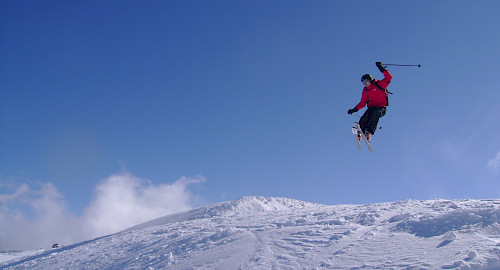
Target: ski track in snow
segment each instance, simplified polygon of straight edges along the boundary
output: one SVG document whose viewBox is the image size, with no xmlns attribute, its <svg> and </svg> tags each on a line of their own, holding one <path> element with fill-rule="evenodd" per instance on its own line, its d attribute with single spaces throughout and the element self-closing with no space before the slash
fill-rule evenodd
<svg viewBox="0 0 500 270">
<path fill-rule="evenodd" d="M 13 259 L 0 264 L 0 269 L 500 269 L 500 200 L 453 200 L 410 201 L 361 205 L 343 205 L 329 206 L 283 198 L 245 197 L 234 201 L 221 203 L 157 219 L 115 234 L 21 258 Z"/>
</svg>

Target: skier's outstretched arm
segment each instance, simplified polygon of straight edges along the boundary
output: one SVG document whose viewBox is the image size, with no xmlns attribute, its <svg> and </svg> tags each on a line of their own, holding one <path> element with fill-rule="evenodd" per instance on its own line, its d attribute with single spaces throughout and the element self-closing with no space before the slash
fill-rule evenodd
<svg viewBox="0 0 500 270">
<path fill-rule="evenodd" d="M 383 66 L 381 62 L 376 62 L 376 65 L 379 69 L 384 75 L 384 79 L 379 82 L 380 86 L 386 89 L 390 83 L 392 79 L 392 76 L 390 72 Z"/>
</svg>

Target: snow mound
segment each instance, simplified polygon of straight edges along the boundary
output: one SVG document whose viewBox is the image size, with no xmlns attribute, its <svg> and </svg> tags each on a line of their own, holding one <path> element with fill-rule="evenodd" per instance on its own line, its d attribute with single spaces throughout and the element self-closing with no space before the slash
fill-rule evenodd
<svg viewBox="0 0 500 270">
<path fill-rule="evenodd" d="M 164 217 L 133 227 L 127 230 L 140 229 L 146 227 L 154 226 L 176 222 L 181 222 L 200 219 L 226 218 L 232 216 L 245 215 L 249 213 L 267 212 L 278 211 L 289 211 L 322 206 L 320 204 L 285 198 L 254 196 L 246 196 L 233 201 L 219 203 L 212 205 Z"/>
<path fill-rule="evenodd" d="M 236 214 L 241 214 L 261 212 L 280 211 L 289 211 L 294 210 L 322 206 L 319 204 L 313 203 L 296 200 L 292 199 L 284 198 L 276 198 L 272 197 L 268 198 L 259 196 L 246 196 L 248 197 L 243 197 L 237 200 L 221 204 L 213 209 L 215 213 L 222 213 L 235 215 Z"/>
<path fill-rule="evenodd" d="M 430 206 L 438 211 L 422 213 L 412 217 L 405 218 L 403 223 L 398 224 L 398 228 L 409 232 L 417 236 L 430 237 L 442 235 L 453 231 L 477 228 L 487 228 L 500 222 L 500 210 L 498 206 L 498 202 L 494 201 L 477 203 L 466 208 L 459 205 L 464 204 L 468 201 L 458 201 L 454 202 L 440 201 L 436 201 Z"/>
<path fill-rule="evenodd" d="M 500 200 L 453 200 L 408 201 L 362 205 L 341 205 L 329 206 L 283 198 L 244 197 L 234 201 L 220 203 L 157 219 L 116 234 L 18 259 L 14 259 L 0 264 L 0 269 L 211 269 L 500 269 Z"/>
</svg>

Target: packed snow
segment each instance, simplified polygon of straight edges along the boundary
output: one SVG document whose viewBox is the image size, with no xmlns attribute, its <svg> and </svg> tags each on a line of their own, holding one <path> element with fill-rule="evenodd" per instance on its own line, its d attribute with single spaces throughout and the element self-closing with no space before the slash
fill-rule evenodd
<svg viewBox="0 0 500 270">
<path fill-rule="evenodd" d="M 0 269 L 500 269 L 500 200 L 452 200 L 408 201 L 362 205 L 338 205 L 330 206 L 284 198 L 244 197 L 234 201 L 220 203 L 157 219 L 115 234 L 68 246 L 43 251 L 27 256 L 13 257 L 0 264 Z"/>
<path fill-rule="evenodd" d="M 0 252 L 0 265 L 1 267 L 1 263 L 15 259 L 29 256 L 44 252 L 44 250 L 43 249 L 40 249 L 36 250 L 23 250 L 25 251 L 16 250 L 5 252 Z"/>
</svg>

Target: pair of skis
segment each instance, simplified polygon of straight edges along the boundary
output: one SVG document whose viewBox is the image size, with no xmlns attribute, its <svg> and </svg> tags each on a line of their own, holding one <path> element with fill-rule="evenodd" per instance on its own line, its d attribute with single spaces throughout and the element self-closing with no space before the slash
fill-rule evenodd
<svg viewBox="0 0 500 270">
<path fill-rule="evenodd" d="M 358 122 L 356 122 L 355 121 L 354 126 L 352 129 L 352 133 L 353 133 L 357 148 L 360 150 L 361 150 L 361 145 L 360 140 L 363 140 L 367 146 L 369 150 L 369 151 L 373 152 L 373 150 L 370 144 L 365 135 L 362 131 Z"/>
</svg>

